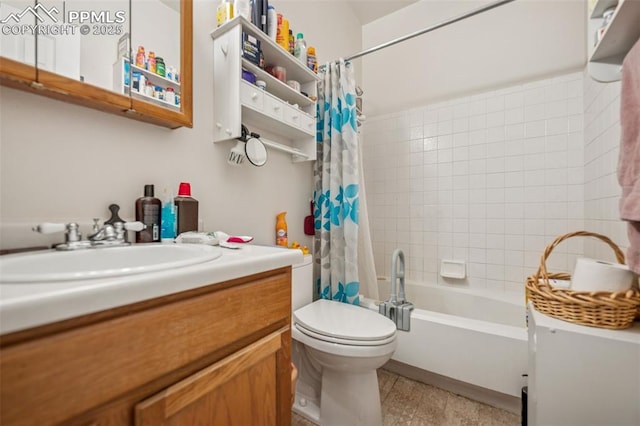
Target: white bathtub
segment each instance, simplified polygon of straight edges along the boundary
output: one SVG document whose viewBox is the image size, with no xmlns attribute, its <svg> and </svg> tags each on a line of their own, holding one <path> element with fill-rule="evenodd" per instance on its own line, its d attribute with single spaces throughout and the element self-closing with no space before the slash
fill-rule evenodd
<svg viewBox="0 0 640 426">
<path fill-rule="evenodd" d="M 527 372 L 527 337 L 524 300 L 519 297 L 500 294 L 492 297 L 478 291 L 435 285 L 414 285 L 407 283 L 406 290 L 407 300 L 414 304 L 409 332 L 398 331 L 398 346 L 392 360 L 432 373 L 499 393 L 519 398 L 525 381 L 521 376 Z M 380 299 L 387 300 L 390 293 L 388 282 L 379 281 Z M 362 303 L 374 308 L 371 300 L 365 299 Z"/>
</svg>

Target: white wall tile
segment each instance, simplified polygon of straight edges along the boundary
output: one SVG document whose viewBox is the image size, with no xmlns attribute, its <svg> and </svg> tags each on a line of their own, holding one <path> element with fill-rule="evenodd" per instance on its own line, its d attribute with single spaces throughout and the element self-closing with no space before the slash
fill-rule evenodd
<svg viewBox="0 0 640 426">
<path fill-rule="evenodd" d="M 385 261 L 394 248 L 407 245 L 411 278 L 447 284 L 438 278 L 439 258 L 455 256 L 467 260 L 469 268 L 468 287 L 522 293 L 522 280 L 537 268 L 542 250 L 557 234 L 584 228 L 617 236 L 623 245 L 627 244 L 624 224 L 617 219 L 616 211 L 619 194 L 615 176 L 619 139 L 619 83 L 601 84 L 580 72 L 566 75 L 447 101 L 369 119 L 365 125 L 364 162 L 376 267 L 383 263 L 383 273 L 390 268 Z M 553 267 L 569 266 L 581 253 L 606 256 L 607 248 L 595 243 L 574 242 L 554 253 Z"/>
</svg>

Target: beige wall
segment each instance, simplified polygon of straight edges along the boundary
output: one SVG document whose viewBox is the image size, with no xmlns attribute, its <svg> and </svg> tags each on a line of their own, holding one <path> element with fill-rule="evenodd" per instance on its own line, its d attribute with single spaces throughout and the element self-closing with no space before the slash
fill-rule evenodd
<svg viewBox="0 0 640 426">
<path fill-rule="evenodd" d="M 586 61 L 586 2 L 582 0 L 519 0 L 372 54 L 363 59 L 365 99 L 365 110 L 369 116 L 396 111 L 454 97 L 472 94 L 583 69 Z M 486 0 L 447 1 L 436 0 L 422 0 L 363 27 L 362 38 L 365 49 L 436 24 L 491 2 Z"/>
<path fill-rule="evenodd" d="M 28 230 L 35 224 L 44 221 L 75 221 L 89 225 L 93 217 L 108 218 L 108 204 L 120 204 L 123 219 L 133 219 L 135 199 L 142 195 L 144 184 L 154 183 L 158 194 L 166 186 L 176 191 L 180 181 L 191 181 L 193 194 L 200 202 L 200 214 L 205 230 L 223 230 L 229 233 L 255 236 L 257 244 L 270 244 L 274 242 L 275 215 L 281 211 L 288 211 L 289 238 L 310 246 L 311 238 L 303 236 L 303 217 L 308 214 L 313 184 L 312 162 L 292 164 L 290 155 L 269 150 L 269 161 L 262 169 L 246 165 L 236 169 L 225 163 L 232 142 L 212 144 L 212 41 L 209 33 L 214 27 L 215 1 L 195 0 L 194 7 L 194 128 L 169 130 L 3 87 L 0 91 L 0 224 L 2 228 L 0 246 L 6 248 L 40 244 L 49 240 Z M 320 57 L 326 59 L 341 54 L 343 48 L 349 52 L 360 49 L 360 26 L 348 8 L 337 1 L 315 5 L 312 14 L 305 8 L 281 8 L 318 49 Z M 341 16 L 340 25 L 333 26 L 331 31 L 324 31 L 316 22 L 330 22 L 336 15 Z M 60 241 L 62 235 L 56 235 L 51 241 Z"/>
</svg>

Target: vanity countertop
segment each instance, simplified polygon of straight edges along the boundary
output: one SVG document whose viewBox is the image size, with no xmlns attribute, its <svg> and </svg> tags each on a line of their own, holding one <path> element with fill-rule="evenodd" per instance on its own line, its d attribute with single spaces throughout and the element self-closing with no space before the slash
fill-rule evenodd
<svg viewBox="0 0 640 426">
<path fill-rule="evenodd" d="M 0 334 L 5 334 L 130 304 L 267 271 L 302 262 L 303 256 L 301 251 L 269 246 L 251 245 L 235 250 L 221 248 L 223 255 L 217 259 L 196 265 L 175 269 L 128 276 L 75 281 L 36 283 L 38 284 L 20 283 L 0 284 Z"/>
</svg>

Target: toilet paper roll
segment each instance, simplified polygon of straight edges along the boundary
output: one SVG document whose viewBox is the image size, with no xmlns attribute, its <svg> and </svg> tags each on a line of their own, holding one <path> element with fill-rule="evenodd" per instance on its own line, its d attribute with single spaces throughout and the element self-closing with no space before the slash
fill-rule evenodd
<svg viewBox="0 0 640 426">
<path fill-rule="evenodd" d="M 612 263 L 599 260 L 584 258 L 578 258 L 576 263 L 571 282 L 571 290 L 578 291 L 597 291 L 620 292 L 630 289 L 636 278 L 636 274 L 625 265 Z"/>
</svg>

